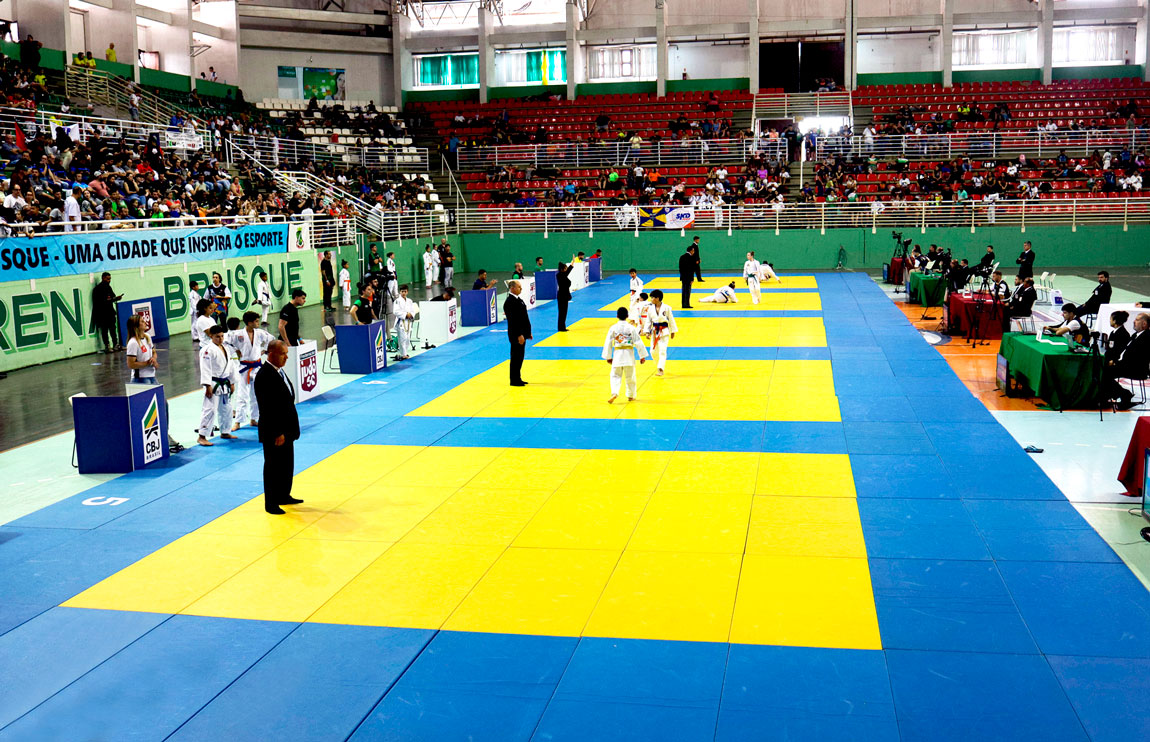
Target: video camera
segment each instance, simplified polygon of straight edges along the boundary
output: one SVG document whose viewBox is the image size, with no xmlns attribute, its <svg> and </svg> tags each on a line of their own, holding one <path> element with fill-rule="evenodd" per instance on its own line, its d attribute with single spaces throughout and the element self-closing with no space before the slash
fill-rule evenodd
<svg viewBox="0 0 1150 742">
<path fill-rule="evenodd" d="M 909 248 L 912 242 L 912 238 L 903 239 L 903 236 L 901 232 L 893 231 L 892 230 L 891 235 L 898 245 L 904 248 Z"/>
</svg>

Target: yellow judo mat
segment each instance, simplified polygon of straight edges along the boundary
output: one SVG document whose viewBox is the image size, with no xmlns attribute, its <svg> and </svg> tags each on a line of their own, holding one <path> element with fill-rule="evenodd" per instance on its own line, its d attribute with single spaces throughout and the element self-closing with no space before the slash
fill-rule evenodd
<svg viewBox="0 0 1150 742">
<path fill-rule="evenodd" d="M 671 343 L 671 359 L 676 347 L 722 347 L 737 346 L 760 347 L 826 347 L 826 335 L 822 317 L 675 317 L 679 331 Z M 553 334 L 537 343 L 538 347 L 602 347 L 608 329 L 616 320 L 614 316 L 581 319 L 568 327 L 569 332 Z"/>
<path fill-rule="evenodd" d="M 839 454 L 727 453 L 352 445 L 300 474 L 295 483 L 308 502 L 278 518 L 264 518 L 259 497 L 163 548 L 71 599 L 67 606 L 252 619 L 569 636 L 593 636 L 871 649 L 882 648 L 848 456 Z"/>
<path fill-rule="evenodd" d="M 736 303 L 721 303 L 705 302 L 701 300 L 714 294 L 713 290 L 693 291 L 692 311 L 822 311 L 821 301 L 818 293 L 774 293 L 762 292 L 759 304 L 752 303 L 750 294 L 740 278 L 736 283 Z M 671 290 L 665 290 L 664 302 L 674 310 L 681 310 L 681 294 L 677 289 Z M 614 311 L 619 307 L 629 307 L 632 298 L 628 294 L 611 303 L 600 308 L 600 311 Z"/>
<path fill-rule="evenodd" d="M 763 283 L 762 287 L 765 292 L 774 289 L 817 289 L 817 281 L 815 275 L 807 276 L 781 276 L 778 282 L 771 280 Z M 705 290 L 712 291 L 734 280 L 738 284 L 743 282 L 742 274 L 733 274 L 706 275 L 703 282 L 695 281 L 693 285 L 693 290 Z M 657 288 L 665 291 L 678 290 L 681 286 L 678 276 L 662 276 L 645 280 L 645 291 Z"/>
<path fill-rule="evenodd" d="M 217 518 L 72 598 L 67 606 L 253 619 L 540 635 L 589 636 L 864 649 L 882 648 L 849 457 L 845 454 L 373 445 L 351 445 L 297 475 L 294 488 L 307 502 L 276 518 L 263 515 L 262 495 Z M 839 421 L 840 415 L 829 360 L 676 360 L 675 346 L 703 348 L 735 346 L 826 346 L 822 317 L 696 317 L 680 319 L 665 377 L 655 378 L 651 361 L 638 368 L 638 400 L 607 405 L 609 369 L 599 358 L 611 317 L 585 318 L 539 342 L 540 347 L 584 348 L 586 355 L 576 360 L 526 360 L 527 387 L 510 388 L 506 362 L 471 377 L 409 413 L 410 418 L 553 418 L 732 421 Z M 787 283 L 814 289 L 814 277 L 797 277 Z"/>
<path fill-rule="evenodd" d="M 637 403 L 603 404 L 608 392 L 609 366 L 602 360 L 531 360 L 527 367 L 530 385 L 519 388 L 508 387 L 509 364 L 505 362 L 457 386 L 408 414 L 438 417 L 732 420 L 804 421 L 837 422 L 841 420 L 838 402 L 834 392 L 831 363 L 824 360 L 675 360 L 672 351 L 669 376 L 655 377 L 655 364 L 650 361 L 637 367 L 638 394 Z"/>
</svg>

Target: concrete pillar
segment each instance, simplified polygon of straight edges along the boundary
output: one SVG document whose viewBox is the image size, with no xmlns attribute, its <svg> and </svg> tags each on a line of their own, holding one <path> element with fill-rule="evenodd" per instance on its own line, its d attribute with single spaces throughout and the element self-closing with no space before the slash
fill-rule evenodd
<svg viewBox="0 0 1150 742">
<path fill-rule="evenodd" d="M 15 19 L 18 23 L 22 39 L 32 34 L 35 39 L 41 42 L 45 49 L 67 50 L 68 23 L 69 5 L 68 0 L 38 0 L 34 2 L 24 0 L 15 6 Z"/>
<path fill-rule="evenodd" d="M 749 89 L 752 94 L 757 94 L 760 88 L 759 71 L 760 57 L 759 4 L 758 0 L 748 0 L 749 12 L 748 59 L 748 67 Z"/>
<path fill-rule="evenodd" d="M 844 87 L 854 90 L 857 80 L 857 52 L 858 36 L 857 32 L 858 10 L 856 0 L 845 0 L 844 59 Z"/>
<path fill-rule="evenodd" d="M 954 0 L 941 0 L 942 6 L 942 25 L 940 35 L 940 59 L 942 67 L 942 83 L 944 87 L 951 87 L 953 83 L 953 32 Z"/>
<path fill-rule="evenodd" d="M 1041 20 L 1039 34 L 1039 44 L 1042 63 L 1042 82 L 1045 86 L 1052 83 L 1053 34 L 1054 26 L 1054 13 L 1053 0 L 1041 0 Z"/>
<path fill-rule="evenodd" d="M 567 100 L 573 100 L 576 96 L 578 82 L 584 78 L 585 68 L 582 51 L 576 37 L 579 26 L 579 11 L 575 0 L 567 0 L 566 9 L 566 24 L 565 29 L 567 74 L 566 91 Z"/>
<path fill-rule="evenodd" d="M 392 70 L 394 97 L 391 104 L 402 109 L 404 102 L 403 91 L 413 87 L 413 60 L 406 44 L 410 31 L 410 19 L 405 15 L 396 14 L 392 16 Z"/>
<path fill-rule="evenodd" d="M 669 64 L 669 52 L 666 28 L 667 15 L 666 0 L 655 0 L 656 39 L 657 53 L 657 96 L 662 97 L 666 96 L 666 87 Z"/>
<path fill-rule="evenodd" d="M 491 13 L 481 5 L 478 10 L 478 39 L 479 99 L 480 103 L 488 103 L 488 90 L 494 79 L 494 53 L 489 41 L 492 26 Z"/>
<path fill-rule="evenodd" d="M 1134 61 L 1143 66 L 1143 81 L 1150 81 L 1150 1 L 1144 5 L 1143 17 L 1138 24 L 1137 37 L 1138 45 Z"/>
</svg>

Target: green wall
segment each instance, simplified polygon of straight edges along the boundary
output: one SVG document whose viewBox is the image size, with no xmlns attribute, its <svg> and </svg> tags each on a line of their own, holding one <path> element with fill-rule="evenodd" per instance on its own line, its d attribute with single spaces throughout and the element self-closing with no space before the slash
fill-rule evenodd
<svg viewBox="0 0 1150 742">
<path fill-rule="evenodd" d="M 645 81 L 643 82 L 601 83 L 582 83 L 576 85 L 576 93 L 577 97 L 593 95 L 639 94 L 646 93 L 652 95 L 656 93 L 656 81 Z"/>
<path fill-rule="evenodd" d="M 666 87 L 668 93 L 681 92 L 723 90 L 744 91 L 749 89 L 750 83 L 749 78 L 742 77 L 734 78 L 721 78 L 677 80 L 671 79 L 667 80 Z"/>
<path fill-rule="evenodd" d="M 0 283 L 0 372 L 94 352 L 102 346 L 91 324 L 91 298 L 95 274 L 35 280 Z M 113 288 L 128 300 L 158 296 L 164 297 L 170 335 L 189 332 L 190 321 L 187 295 L 189 279 L 198 279 L 202 292 L 214 270 L 221 272 L 233 295 L 232 307 L 238 311 L 248 309 L 254 296 L 254 278 L 260 269 L 267 271 L 273 294 L 273 308 L 280 308 L 294 287 L 304 287 L 310 304 L 322 300 L 317 259 L 314 253 L 306 251 L 253 256 L 227 261 L 226 269 L 217 261 L 170 265 L 111 272 Z"/>
<path fill-rule="evenodd" d="M 110 62 L 104 59 L 95 59 L 96 65 L 96 69 L 129 80 L 134 80 L 134 67 L 130 64 L 115 62 Z"/>
<path fill-rule="evenodd" d="M 678 231 L 641 231 L 637 239 L 632 231 L 597 232 L 590 238 L 587 232 L 551 232 L 545 239 L 541 233 L 507 233 L 502 240 L 498 233 L 474 233 L 461 235 L 457 273 L 469 273 L 481 267 L 491 270 L 510 270 L 516 261 L 532 266 L 535 256 L 542 256 L 548 268 L 580 251 L 604 250 L 604 270 L 624 271 L 631 267 L 643 270 L 672 270 L 694 234 L 700 234 L 704 267 L 727 269 L 741 268 L 748 250 L 784 269 L 833 269 L 837 265 L 840 247 L 845 251 L 844 267 L 854 270 L 875 270 L 889 260 L 894 246 L 888 228 L 871 235 L 870 229 L 828 229 L 825 235 L 816 230 L 760 230 L 734 231 L 698 229 L 681 236 Z M 904 235 L 925 246 L 934 243 L 951 248 L 956 256 L 978 260 L 988 244 L 994 244 L 1001 257 L 1010 258 L 1026 239 L 1032 241 L 1039 266 L 1078 266 L 1092 269 L 1098 266 L 1145 266 L 1150 255 L 1146 248 L 1150 227 L 1132 227 L 1124 233 L 1121 226 L 1079 226 L 1077 233 L 1064 226 L 1029 226 L 1024 234 L 1016 227 L 979 227 L 973 235 L 968 227 L 928 228 L 924 235 L 916 228 L 903 228 Z"/>
<path fill-rule="evenodd" d="M 942 71 L 919 71 L 917 72 L 873 73 L 861 73 L 857 75 L 857 83 L 859 87 L 871 85 L 933 84 L 942 84 Z"/>
<path fill-rule="evenodd" d="M 403 90 L 403 103 L 413 103 L 443 101 L 478 101 L 478 88 L 466 89 L 422 90 Z"/>
<path fill-rule="evenodd" d="M 1129 78 L 1136 78 L 1141 79 L 1143 75 L 1143 65 L 1114 65 L 1110 66 L 1058 67 L 1052 69 L 1053 80 L 1088 79 Z"/>
<path fill-rule="evenodd" d="M 144 85 L 183 92 L 191 92 L 191 78 L 183 75 L 144 68 L 140 68 L 140 83 Z"/>
<path fill-rule="evenodd" d="M 195 81 L 195 89 L 198 94 L 219 98 L 226 98 L 229 89 L 234 100 L 237 96 L 239 88 L 236 86 L 198 78 Z"/>
<path fill-rule="evenodd" d="M 1106 66 L 1056 67 L 1052 71 L 1053 80 L 1129 78 L 1141 78 L 1143 73 L 1143 65 L 1112 65 Z M 1021 81 L 1041 81 L 1041 68 L 1027 69 L 979 70 L 954 70 L 953 79 L 954 83 Z M 873 85 L 916 84 L 942 83 L 942 71 L 920 71 L 916 72 L 878 73 L 858 74 L 858 86 Z"/>
</svg>

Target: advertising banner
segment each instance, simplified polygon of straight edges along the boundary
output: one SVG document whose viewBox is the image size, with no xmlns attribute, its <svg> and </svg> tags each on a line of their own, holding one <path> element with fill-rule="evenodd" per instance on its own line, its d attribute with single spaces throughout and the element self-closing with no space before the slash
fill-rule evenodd
<svg viewBox="0 0 1150 742">
<path fill-rule="evenodd" d="M 683 229 L 692 227 L 694 223 L 694 209 L 687 207 L 639 207 L 640 228 L 649 228 Z"/>
<path fill-rule="evenodd" d="M 288 223 L 222 226 L 120 231 L 114 229 L 44 235 L 30 238 L 20 237 L 0 238 L 0 282 L 46 278 L 199 261 L 224 259 L 288 251 Z"/>
</svg>

